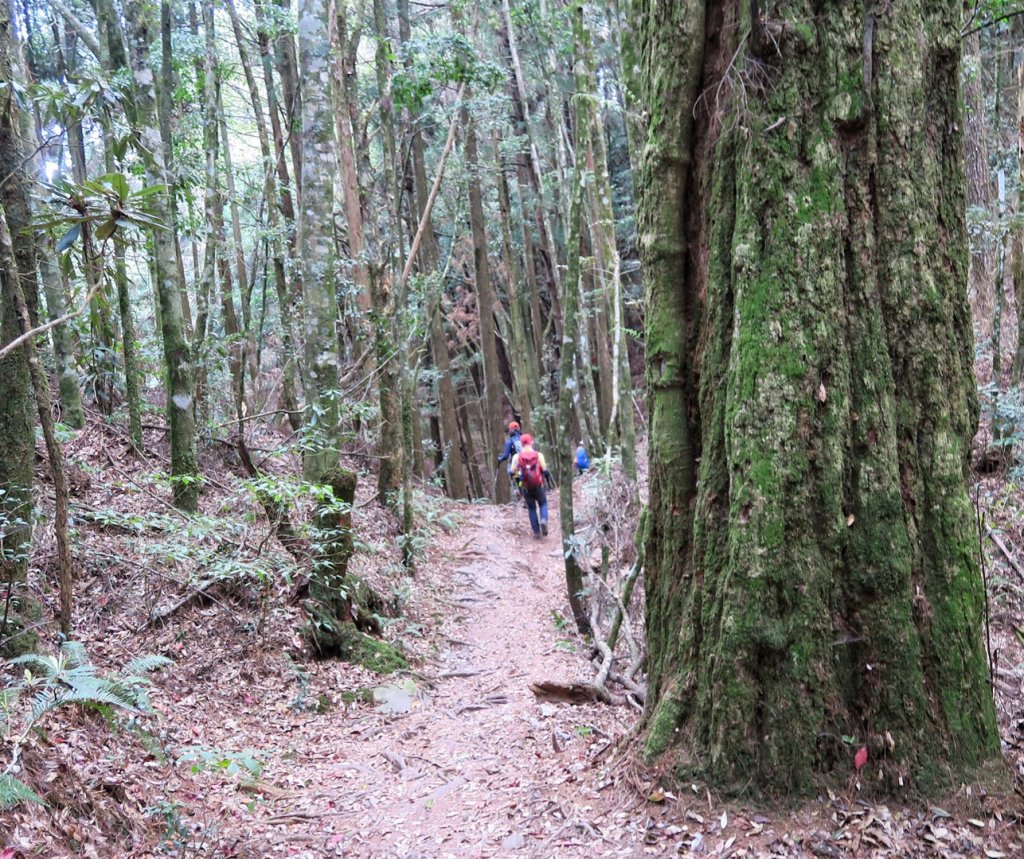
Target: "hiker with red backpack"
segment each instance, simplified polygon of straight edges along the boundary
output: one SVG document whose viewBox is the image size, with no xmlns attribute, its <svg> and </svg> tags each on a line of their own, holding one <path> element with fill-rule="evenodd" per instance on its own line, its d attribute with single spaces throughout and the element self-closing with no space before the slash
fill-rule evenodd
<svg viewBox="0 0 1024 859">
<path fill-rule="evenodd" d="M 526 434 L 521 436 L 522 450 L 512 459 L 512 471 L 520 486 L 523 498 L 526 502 L 534 538 L 539 539 L 548 534 L 548 510 L 545 483 L 551 486 L 552 480 L 543 456 L 533 448 L 533 440 L 532 435 Z"/>
</svg>

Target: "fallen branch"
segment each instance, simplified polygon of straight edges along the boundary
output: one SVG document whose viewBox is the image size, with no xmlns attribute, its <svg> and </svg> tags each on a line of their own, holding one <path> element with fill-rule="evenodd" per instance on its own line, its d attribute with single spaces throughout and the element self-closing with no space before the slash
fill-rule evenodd
<svg viewBox="0 0 1024 859">
<path fill-rule="evenodd" d="M 102 285 L 102 280 L 90 290 L 81 306 L 76 310 L 24 332 L 0 349 L 0 360 L 32 338 L 79 316 L 87 310 L 96 294 Z"/>
<path fill-rule="evenodd" d="M 213 601 L 213 597 L 207 591 L 218 583 L 219 579 L 211 579 L 196 585 L 190 592 L 167 608 L 153 611 L 146 622 L 136 631 L 140 632 L 150 629 L 173 616 L 183 609 Z"/>
<path fill-rule="evenodd" d="M 1019 576 L 1024 577 L 1024 569 L 1016 558 L 1012 555 L 995 530 L 988 526 L 987 534 Z"/>
<path fill-rule="evenodd" d="M 578 705 L 595 702 L 610 704 L 623 703 L 618 701 L 605 689 L 592 684 L 574 683 L 565 684 L 551 681 L 538 681 L 530 684 L 530 689 L 539 700 L 551 702 L 568 703 Z"/>
</svg>

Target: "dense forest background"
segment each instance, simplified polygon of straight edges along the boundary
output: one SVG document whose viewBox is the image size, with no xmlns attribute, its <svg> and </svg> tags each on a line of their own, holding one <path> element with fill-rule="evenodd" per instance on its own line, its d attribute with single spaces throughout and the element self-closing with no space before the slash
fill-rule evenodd
<svg viewBox="0 0 1024 859">
<path fill-rule="evenodd" d="M 415 756 L 388 737 L 409 713 L 427 720 L 421 762 L 443 746 L 454 761 L 463 731 L 478 729 L 501 766 L 479 774 L 499 798 L 478 843 L 503 856 L 534 835 L 542 852 L 624 842 L 736 855 L 803 855 L 822 840 L 816 822 L 706 798 L 690 809 L 658 771 L 641 771 L 618 738 L 649 713 L 644 609 L 649 393 L 666 362 L 645 366 L 645 342 L 680 336 L 669 316 L 649 320 L 641 258 L 660 238 L 638 235 L 638 185 L 652 182 L 647 91 L 658 74 L 647 28 L 668 10 L 554 0 L 438 3 L 404 0 L 5 0 L 0 7 L 0 543 L 4 598 L 0 635 L 9 684 L 3 694 L 0 855 L 259 855 L 282 828 L 317 833 L 307 855 L 371 855 L 316 785 L 331 782 L 346 809 L 386 835 L 396 808 L 367 798 L 419 777 Z M 1024 347 L 1024 9 L 995 2 L 969 4 L 962 21 L 961 92 L 970 248 L 969 290 L 981 424 L 971 457 L 972 495 L 986 596 L 983 636 L 1011 778 L 1020 778 L 1022 661 L 1019 493 Z M 962 790 L 948 816 L 859 812 L 860 781 L 826 803 L 836 844 L 1013 852 L 1012 787 L 997 792 Z M 551 541 L 534 550 L 499 456 L 510 420 L 532 433 L 553 474 Z M 773 91 L 728 63 L 720 83 L 699 91 L 692 117 L 750 137 L 736 93 Z M 552 669 L 575 681 L 534 684 L 522 700 L 449 654 L 488 646 L 504 677 Z M 837 759 L 860 780 L 868 738 L 842 734 Z M 441 679 L 471 684 L 444 717 L 428 715 Z M 505 577 L 534 587 L 509 593 L 514 606 L 477 616 Z M 471 769 L 430 762 L 440 780 L 426 810 Z M 555 805 L 528 812 L 525 794 L 558 784 Z M 362 767 L 360 793 L 324 762 Z M 577 758 L 599 779 L 572 797 Z M 660 816 L 645 823 L 639 810 L 615 817 L 636 795 Z M 583 443 L 594 465 L 574 481 L 574 451 Z M 792 136 L 798 118 L 782 116 L 764 132 Z M 501 743 L 533 719 L 523 745 Z M 387 848 L 409 855 L 398 825 Z"/>
</svg>

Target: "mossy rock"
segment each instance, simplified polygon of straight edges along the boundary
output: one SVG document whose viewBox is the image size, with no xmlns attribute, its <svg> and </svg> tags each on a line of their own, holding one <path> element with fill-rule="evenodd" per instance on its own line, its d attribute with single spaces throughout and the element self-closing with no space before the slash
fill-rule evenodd
<svg viewBox="0 0 1024 859">
<path fill-rule="evenodd" d="M 318 658 L 337 658 L 366 667 L 380 674 L 388 674 L 408 669 L 409 665 L 404 657 L 396 647 L 385 641 L 374 638 L 360 631 L 351 622 L 338 622 L 313 606 L 311 619 L 302 629 L 303 636 L 313 649 Z"/>
<path fill-rule="evenodd" d="M 346 705 L 358 704 L 372 704 L 374 700 L 373 689 L 366 687 L 361 687 L 353 690 L 343 691 L 341 695 L 342 702 Z"/>
</svg>

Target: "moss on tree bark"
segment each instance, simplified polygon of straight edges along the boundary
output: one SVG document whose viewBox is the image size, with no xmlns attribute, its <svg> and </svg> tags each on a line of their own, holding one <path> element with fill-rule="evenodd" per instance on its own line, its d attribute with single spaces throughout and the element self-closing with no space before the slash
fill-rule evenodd
<svg viewBox="0 0 1024 859">
<path fill-rule="evenodd" d="M 981 637 L 983 598 L 965 478 L 977 414 L 966 286 L 967 252 L 959 84 L 961 3 L 894 0 L 882 16 L 850 3 L 822 15 L 809 1 L 773 4 L 770 16 L 751 22 L 747 4 L 641 2 L 629 46 L 646 115 L 640 222 L 647 281 L 647 360 L 652 409 L 647 594 L 651 672 L 646 751 L 652 758 L 671 750 L 682 773 L 707 777 L 729 791 L 752 785 L 779 792 L 809 790 L 822 775 L 850 772 L 852 753 L 841 738 L 855 735 L 869 747 L 871 784 L 881 790 L 931 789 L 999 754 L 998 738 Z"/>
<path fill-rule="evenodd" d="M 356 476 L 354 472 L 338 467 L 323 476 L 323 485 L 331 490 L 320 499 L 315 512 L 315 553 L 309 579 L 309 598 L 306 604 L 307 622 L 301 632 L 319 658 L 336 657 L 362 664 L 380 673 L 388 673 L 408 667 L 404 658 L 390 643 L 367 636 L 363 630 L 380 631 L 378 616 L 384 611 L 383 601 L 367 584 L 347 571 L 354 548 L 351 510 L 355 498 Z"/>
</svg>

